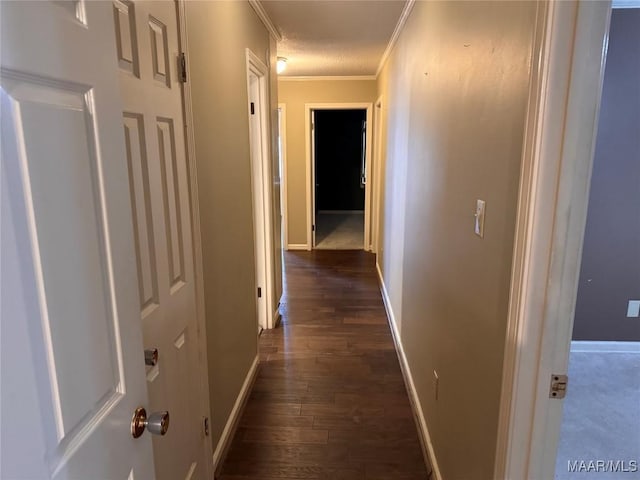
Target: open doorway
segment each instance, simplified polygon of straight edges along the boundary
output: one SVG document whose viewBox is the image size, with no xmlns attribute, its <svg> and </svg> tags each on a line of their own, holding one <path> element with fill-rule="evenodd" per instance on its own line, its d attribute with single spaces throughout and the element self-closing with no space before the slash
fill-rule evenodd
<svg viewBox="0 0 640 480">
<path fill-rule="evenodd" d="M 314 240 L 313 247 L 317 249 L 348 250 L 347 249 L 365 249 L 365 213 L 367 198 L 367 109 L 320 109 L 312 111 L 312 146 L 313 190 Z"/>
<path fill-rule="evenodd" d="M 578 479 L 597 471 L 599 478 L 640 478 L 640 263 L 640 142 L 637 131 L 640 116 L 640 8 L 613 8 L 611 18 L 606 62 L 580 271 L 568 371 L 569 382 L 564 405 L 556 465 L 556 479 Z"/>
</svg>

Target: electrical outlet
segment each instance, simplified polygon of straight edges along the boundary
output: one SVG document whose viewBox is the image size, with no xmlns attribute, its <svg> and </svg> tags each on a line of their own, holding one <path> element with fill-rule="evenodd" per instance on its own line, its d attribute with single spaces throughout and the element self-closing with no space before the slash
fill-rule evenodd
<svg viewBox="0 0 640 480">
<path fill-rule="evenodd" d="M 628 304 L 627 317 L 640 317 L 640 300 L 629 300 Z"/>
<path fill-rule="evenodd" d="M 434 388 L 435 400 L 438 400 L 439 394 L 439 378 L 438 374 L 436 370 L 433 370 L 433 378 Z"/>
</svg>

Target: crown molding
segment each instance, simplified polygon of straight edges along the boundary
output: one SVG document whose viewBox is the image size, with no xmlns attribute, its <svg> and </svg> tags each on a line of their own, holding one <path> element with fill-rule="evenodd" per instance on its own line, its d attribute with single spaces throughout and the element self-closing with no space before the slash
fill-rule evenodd
<svg viewBox="0 0 640 480">
<path fill-rule="evenodd" d="M 277 41 L 282 41 L 282 36 L 272 21 L 259 0 L 247 0 L 271 35 Z"/>
<path fill-rule="evenodd" d="M 376 74 L 376 78 L 380 73 L 392 51 L 401 33 L 412 10 L 416 0 L 407 0 L 407 1 L 399 18 L 395 28 L 391 36 L 388 44 L 381 58 Z"/>
<path fill-rule="evenodd" d="M 376 75 L 363 75 L 361 76 L 279 76 L 278 79 L 280 81 L 361 81 L 376 80 Z"/>
</svg>

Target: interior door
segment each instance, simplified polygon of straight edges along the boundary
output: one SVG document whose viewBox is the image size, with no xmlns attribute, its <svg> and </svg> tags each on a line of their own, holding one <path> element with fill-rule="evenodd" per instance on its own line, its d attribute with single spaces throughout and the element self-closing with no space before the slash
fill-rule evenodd
<svg viewBox="0 0 640 480">
<path fill-rule="evenodd" d="M 119 97 L 111 4 L 103 2 L 59 1 L 55 2 L 1 2 L 0 9 L 2 43 L 0 76 L 2 108 L 1 317 L 2 456 L 0 477 L 10 479 L 152 479 L 154 475 L 150 434 L 133 440 L 130 425 L 134 410 L 147 402 L 138 302 L 130 198 L 124 194 L 128 177 Z"/>
<path fill-rule="evenodd" d="M 171 415 L 171 427 L 165 436 L 153 438 L 153 445 L 157 478 L 167 480 L 205 478 L 208 467 L 205 460 L 207 445 L 203 427 L 205 412 L 201 410 L 199 381 L 196 304 L 187 164 L 184 129 L 182 95 L 178 69 L 179 49 L 177 6 L 173 1 L 140 1 L 114 0 L 115 35 L 124 108 L 122 116 L 129 173 L 129 187 L 133 212 L 138 277 L 139 317 L 142 323 L 145 352 L 157 350 L 157 362 L 149 361 L 146 378 L 151 409 L 168 409 Z"/>
<path fill-rule="evenodd" d="M 267 313 L 266 270 L 266 258 L 267 252 L 265 251 L 266 239 L 264 190 L 263 171 L 261 118 L 262 114 L 261 108 L 262 104 L 260 96 L 259 79 L 255 74 L 249 73 L 250 129 L 253 209 L 254 215 L 254 236 L 256 276 L 258 329 L 268 329 Z"/>
</svg>

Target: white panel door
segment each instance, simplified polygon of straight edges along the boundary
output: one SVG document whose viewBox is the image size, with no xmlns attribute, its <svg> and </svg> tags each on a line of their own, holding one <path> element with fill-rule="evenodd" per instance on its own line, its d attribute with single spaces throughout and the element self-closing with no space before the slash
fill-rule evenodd
<svg viewBox="0 0 640 480">
<path fill-rule="evenodd" d="M 207 442 L 203 429 L 204 412 L 199 399 L 208 392 L 200 391 L 196 306 L 188 177 L 185 142 L 181 86 L 178 74 L 179 39 L 176 3 L 172 1 L 140 1 L 114 0 L 115 35 L 124 108 L 123 119 L 133 212 L 138 275 L 139 317 L 142 321 L 145 350 L 158 349 L 158 364 L 146 367 L 150 409 L 169 409 L 171 416 L 171 427 L 165 436 L 153 439 L 157 479 L 176 480 L 207 477 Z"/>
<path fill-rule="evenodd" d="M 2 146 L 1 286 L 2 450 L 1 479 L 152 479 L 154 475 L 150 434 L 133 440 L 130 429 L 132 415 L 137 406 L 146 406 L 147 397 L 138 306 L 134 242 L 118 82 L 111 3 L 102 2 L 60 1 L 52 2 L 1 2 L 0 7 L 2 42 L 1 58 Z"/>
<path fill-rule="evenodd" d="M 266 277 L 267 273 L 266 262 L 266 238 L 264 190 L 263 154 L 262 141 L 263 135 L 261 118 L 263 113 L 261 109 L 262 105 L 260 94 L 260 79 L 253 73 L 249 73 L 249 81 L 250 121 L 250 142 L 252 177 L 252 186 L 254 229 L 254 243 L 256 286 L 258 291 L 257 300 L 258 328 L 268 329 L 268 311 L 267 304 Z"/>
</svg>

